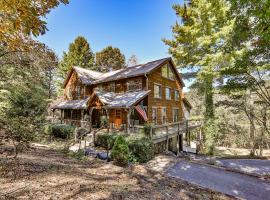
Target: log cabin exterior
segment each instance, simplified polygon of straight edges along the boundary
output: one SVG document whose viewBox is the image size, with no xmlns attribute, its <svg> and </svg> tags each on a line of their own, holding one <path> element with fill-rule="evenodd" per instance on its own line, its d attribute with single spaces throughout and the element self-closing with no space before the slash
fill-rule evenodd
<svg viewBox="0 0 270 200">
<path fill-rule="evenodd" d="M 102 125 L 103 120 L 106 121 L 110 128 L 121 128 L 130 132 L 130 127 L 134 125 L 142 125 L 146 123 L 161 124 L 180 121 L 184 118 L 183 95 L 183 90 L 184 84 L 179 73 L 176 68 L 171 58 L 165 58 L 153 61 L 119 70 L 103 73 L 98 72 L 78 67 L 73 67 L 69 73 L 64 83 L 64 100 L 55 104 L 51 107 L 53 111 L 60 110 L 61 113 L 60 118 L 61 122 L 68 123 L 72 123 L 81 127 L 83 123 L 89 125 L 90 129 L 94 126 L 98 127 Z"/>
</svg>

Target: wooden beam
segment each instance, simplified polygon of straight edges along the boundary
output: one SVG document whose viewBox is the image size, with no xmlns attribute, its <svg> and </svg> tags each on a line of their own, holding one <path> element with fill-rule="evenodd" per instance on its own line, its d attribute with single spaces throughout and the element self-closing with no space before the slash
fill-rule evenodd
<svg viewBox="0 0 270 200">
<path fill-rule="evenodd" d="M 168 126 L 166 126 L 166 150 L 168 153 L 169 149 L 169 139 Z"/>
<path fill-rule="evenodd" d="M 61 108 L 61 116 L 60 119 L 62 125 L 63 122 L 63 110 Z"/>
<path fill-rule="evenodd" d="M 127 133 L 130 134 L 130 119 L 131 113 L 131 109 L 128 109 L 127 116 Z"/>
<path fill-rule="evenodd" d="M 89 110 L 89 130 L 91 133 L 92 129 L 92 117 L 93 107 L 90 107 Z"/>
<path fill-rule="evenodd" d="M 107 131 L 109 134 L 110 129 L 110 125 L 109 114 L 109 109 L 106 108 L 105 111 L 106 111 L 107 123 Z"/>
</svg>

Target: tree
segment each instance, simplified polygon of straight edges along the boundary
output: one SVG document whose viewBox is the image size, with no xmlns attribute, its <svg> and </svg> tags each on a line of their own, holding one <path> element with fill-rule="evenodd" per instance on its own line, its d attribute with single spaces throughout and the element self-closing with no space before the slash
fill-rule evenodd
<svg viewBox="0 0 270 200">
<path fill-rule="evenodd" d="M 115 160 L 116 164 L 121 165 L 119 166 L 124 166 L 128 165 L 129 151 L 129 149 L 128 144 L 125 139 L 122 135 L 119 135 L 116 139 L 116 140 L 112 149 L 111 154 L 112 159 Z"/>
<path fill-rule="evenodd" d="M 261 0 L 257 1 L 241 1 L 231 0 L 231 14 L 235 19 L 235 23 L 233 27 L 233 31 L 231 37 L 226 46 L 226 52 L 230 51 L 233 58 L 233 64 L 221 68 L 221 74 L 226 77 L 227 81 L 222 88 L 224 93 L 237 100 L 241 99 L 243 103 L 241 104 L 241 110 L 243 110 L 248 118 L 250 123 L 250 140 L 253 151 L 251 154 L 254 154 L 254 150 L 259 142 L 260 153 L 262 156 L 262 151 L 265 141 L 264 141 L 266 134 L 270 135 L 267 125 L 269 120 L 270 98 L 270 81 L 269 72 L 270 68 L 269 61 L 270 61 L 269 57 L 270 53 L 269 48 L 270 42 L 269 38 L 270 32 L 269 26 L 270 16 L 268 12 L 269 8 L 269 2 Z"/>
<path fill-rule="evenodd" d="M 78 36 L 74 41 L 75 42 L 70 43 L 68 53 L 64 52 L 63 58 L 60 63 L 59 68 L 59 76 L 63 79 L 65 78 L 69 70 L 74 66 L 78 66 L 89 69 L 95 69 L 94 62 L 94 55 L 87 40 L 83 37 L 82 36 Z"/>
<path fill-rule="evenodd" d="M 165 44 L 169 45 L 169 52 L 172 54 L 180 68 L 190 69 L 198 71 L 197 79 L 203 81 L 205 92 L 205 118 L 214 118 L 213 93 L 213 84 L 214 80 L 217 76 L 217 70 L 223 65 L 227 64 L 223 54 L 222 53 L 223 44 L 226 40 L 231 31 L 233 20 L 228 20 L 229 4 L 224 0 L 217 1 L 211 0 L 198 0 L 196 1 L 192 1 L 187 5 L 174 5 L 174 8 L 177 14 L 182 20 L 181 24 L 176 23 L 173 28 L 174 39 L 170 40 L 164 40 Z"/>
<path fill-rule="evenodd" d="M 177 65 L 181 68 L 192 70 L 197 72 L 197 82 L 203 84 L 204 94 L 204 101 L 205 111 L 204 116 L 206 121 L 214 122 L 214 107 L 213 96 L 214 90 L 213 83 L 218 77 L 220 67 L 230 64 L 230 55 L 224 55 L 223 48 L 231 33 L 234 20 L 229 18 L 228 16 L 230 9 L 229 3 L 225 0 L 195 0 L 188 3 L 189 4 L 179 5 L 174 5 L 174 9 L 176 13 L 182 20 L 180 24 L 177 22 L 172 29 L 174 38 L 171 40 L 163 40 L 169 47 L 169 51 L 175 59 Z M 216 128 L 211 127 L 212 130 L 216 130 Z"/>
<path fill-rule="evenodd" d="M 44 21 L 45 17 L 50 11 L 52 9 L 56 7 L 61 3 L 67 4 L 69 0 L 42 0 L 38 1 L 32 0 L 25 1 L 9 0 L 0 0 L 1 15 L 0 22 L 0 43 L 6 47 L 6 52 L 13 51 L 17 51 L 26 50 L 32 47 L 31 45 L 32 41 L 29 36 L 31 35 L 36 36 L 43 34 L 47 31 L 46 22 Z"/>
<path fill-rule="evenodd" d="M 139 65 L 138 60 L 135 54 L 131 55 L 131 56 L 128 60 L 127 65 L 128 67 L 138 65 L 138 63 Z"/>
<path fill-rule="evenodd" d="M 96 64 L 99 68 L 99 70 L 103 72 L 107 72 L 113 70 L 117 70 L 125 67 L 125 57 L 121 52 L 119 48 L 113 48 L 112 46 L 108 46 L 101 51 L 96 53 Z"/>
</svg>

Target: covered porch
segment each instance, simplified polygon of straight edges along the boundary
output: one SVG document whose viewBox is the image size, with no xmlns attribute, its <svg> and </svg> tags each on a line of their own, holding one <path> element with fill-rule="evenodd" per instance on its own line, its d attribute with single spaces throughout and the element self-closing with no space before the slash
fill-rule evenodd
<svg viewBox="0 0 270 200">
<path fill-rule="evenodd" d="M 73 125 L 79 127 L 87 128 L 90 132 L 94 128 L 99 128 L 103 127 L 108 129 L 110 131 L 115 129 L 122 130 L 128 133 L 130 133 L 136 129 L 133 128 L 137 125 L 143 125 L 147 120 L 148 99 L 147 96 L 150 91 L 139 91 L 123 93 L 103 92 L 96 91 L 92 96 L 82 100 L 69 100 L 63 101 L 51 107 L 53 115 L 52 120 L 55 123 L 61 123 Z"/>
</svg>

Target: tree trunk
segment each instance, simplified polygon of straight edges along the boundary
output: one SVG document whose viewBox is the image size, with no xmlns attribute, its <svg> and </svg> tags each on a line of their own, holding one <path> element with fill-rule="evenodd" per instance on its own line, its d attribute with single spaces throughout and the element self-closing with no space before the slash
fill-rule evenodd
<svg viewBox="0 0 270 200">
<path fill-rule="evenodd" d="M 204 86 L 205 86 L 204 90 L 205 96 L 205 115 L 204 113 L 205 117 L 206 120 L 214 118 L 214 109 L 213 92 L 213 78 L 212 76 L 210 77 L 206 77 L 204 81 Z"/>
</svg>

